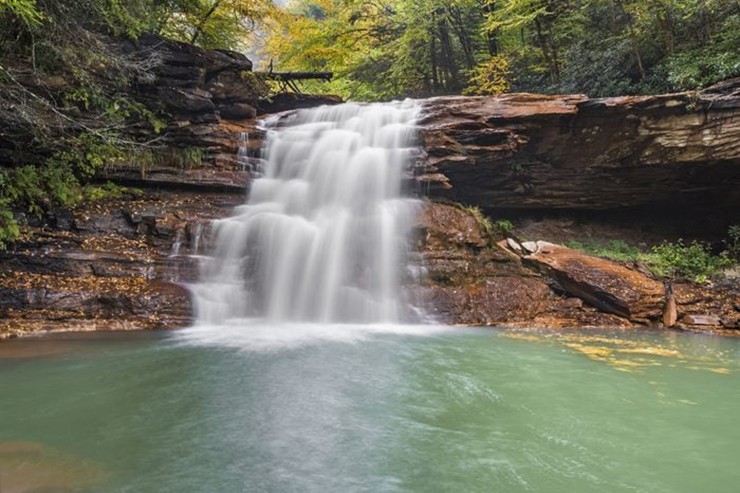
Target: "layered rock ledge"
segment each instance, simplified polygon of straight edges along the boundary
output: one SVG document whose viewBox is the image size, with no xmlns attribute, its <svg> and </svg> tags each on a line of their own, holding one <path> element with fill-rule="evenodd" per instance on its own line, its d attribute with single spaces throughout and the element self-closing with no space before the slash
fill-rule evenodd
<svg viewBox="0 0 740 493">
<path fill-rule="evenodd" d="M 490 209 L 521 211 L 532 210 L 603 210 L 633 208 L 670 208 L 674 211 L 698 207 L 724 217 L 727 224 L 740 219 L 740 79 L 734 79 L 700 92 L 678 94 L 591 99 L 583 95 L 552 96 L 529 94 L 511 94 L 498 97 L 448 97 L 434 98 L 423 102 L 424 115 L 420 122 L 421 139 L 426 154 L 418 165 L 416 178 L 431 195 Z"/>
</svg>

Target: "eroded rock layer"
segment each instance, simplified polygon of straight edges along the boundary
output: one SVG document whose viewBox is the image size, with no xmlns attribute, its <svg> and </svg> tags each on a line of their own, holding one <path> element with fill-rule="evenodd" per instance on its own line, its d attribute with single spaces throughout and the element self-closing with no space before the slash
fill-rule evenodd
<svg viewBox="0 0 740 493">
<path fill-rule="evenodd" d="M 184 327 L 191 323 L 190 296 L 186 285 L 198 277 L 197 260 L 193 255 L 208 248 L 208 229 L 211 220 L 227 215 L 232 207 L 244 200 L 241 195 L 176 192 L 150 192 L 57 212 L 56 220 L 39 227 L 29 228 L 26 235 L 9 251 L 0 253 L 0 338 L 41 330 L 119 330 L 173 328 Z"/>
<path fill-rule="evenodd" d="M 592 99 L 582 95 L 556 96 L 525 94 L 511 94 L 498 97 L 443 97 L 425 101 L 425 116 L 421 122 L 422 142 L 426 152 L 417 177 L 433 195 L 483 207 L 512 210 L 552 209 L 595 210 L 644 207 L 701 208 L 736 219 L 740 210 L 740 78 L 697 93 Z"/>
</svg>

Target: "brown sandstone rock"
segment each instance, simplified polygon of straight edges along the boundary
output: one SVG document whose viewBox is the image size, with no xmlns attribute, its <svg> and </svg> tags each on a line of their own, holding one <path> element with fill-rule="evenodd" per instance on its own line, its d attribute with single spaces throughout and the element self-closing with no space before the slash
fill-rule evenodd
<svg viewBox="0 0 740 493">
<path fill-rule="evenodd" d="M 560 288 L 571 295 L 576 296 L 602 310 L 636 322 L 646 323 L 662 316 L 664 301 L 664 292 L 662 284 L 641 273 L 614 262 L 585 254 L 562 246 L 537 242 L 539 247 L 538 251 L 523 257 L 525 263 L 541 269 L 550 277 L 557 282 Z"/>
<path fill-rule="evenodd" d="M 495 325 L 514 321 L 533 320 L 546 310 L 552 294 L 548 286 L 541 280 L 529 277 L 508 276 L 489 278 L 466 285 L 436 289 L 430 300 L 432 313 L 445 321 L 452 321 L 457 324 L 474 325 Z"/>
<path fill-rule="evenodd" d="M 428 239 L 436 247 L 449 247 L 453 245 L 467 246 L 481 248 L 487 245 L 487 241 L 484 237 L 479 225 L 473 216 L 457 206 L 437 203 L 426 203 L 417 220 L 417 228 L 430 235 Z"/>
<path fill-rule="evenodd" d="M 721 327 L 722 323 L 720 317 L 715 315 L 691 314 L 687 314 L 682 317 L 682 322 L 688 325 Z"/>
<path fill-rule="evenodd" d="M 672 294 L 668 294 L 663 311 L 662 322 L 663 326 L 667 328 L 673 327 L 677 321 L 677 307 L 676 303 L 675 298 Z"/>
<path fill-rule="evenodd" d="M 12 250 L 0 253 L 0 339 L 28 332 L 55 330 L 117 330 L 174 328 L 186 326 L 191 322 L 191 305 L 189 293 L 183 286 L 198 277 L 198 261 L 188 254 L 202 253 L 208 246 L 208 224 L 211 219 L 227 215 L 232 207 L 243 201 L 243 195 L 210 194 L 181 192 L 148 193 L 141 197 L 111 200 L 78 207 L 71 211 L 71 218 L 56 228 L 38 228 L 33 235 L 22 239 Z"/>
<path fill-rule="evenodd" d="M 592 99 L 582 95 L 554 96 L 526 94 L 511 94 L 494 97 L 441 97 L 423 101 L 424 114 L 420 122 L 421 138 L 427 156 L 417 167 L 417 179 L 429 186 L 433 195 L 492 209 L 574 209 L 597 210 L 630 207 L 713 207 L 713 214 L 723 214 L 736 220 L 740 206 L 740 78 L 700 93 Z"/>
</svg>

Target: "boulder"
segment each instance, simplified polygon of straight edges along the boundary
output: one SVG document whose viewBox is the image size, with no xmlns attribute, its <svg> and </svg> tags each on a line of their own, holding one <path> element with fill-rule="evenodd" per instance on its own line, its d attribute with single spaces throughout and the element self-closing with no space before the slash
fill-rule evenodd
<svg viewBox="0 0 740 493">
<path fill-rule="evenodd" d="M 220 116 L 227 119 L 234 120 L 254 119 L 256 116 L 256 109 L 251 105 L 244 103 L 230 103 L 232 104 L 223 105 L 219 107 Z"/>
<path fill-rule="evenodd" d="M 434 290 L 428 300 L 430 312 L 444 321 L 470 325 L 489 325 L 507 323 L 514 321 L 534 320 L 537 316 L 546 311 L 552 300 L 552 294 L 547 284 L 536 278 L 516 276 L 492 277 L 464 285 L 439 288 Z"/>
<path fill-rule="evenodd" d="M 553 280 L 562 291 L 582 299 L 593 306 L 608 313 L 612 313 L 635 322 L 646 323 L 659 319 L 662 315 L 665 301 L 663 284 L 639 272 L 612 261 L 596 257 L 562 246 L 547 244 L 547 248 L 540 247 L 536 253 L 531 253 L 523 257 L 524 263 L 540 270 Z"/>
<path fill-rule="evenodd" d="M 677 320 L 677 306 L 675 298 L 672 294 L 669 294 L 666 299 L 663 312 L 662 321 L 664 327 L 668 328 L 672 327 L 676 324 Z"/>
<path fill-rule="evenodd" d="M 468 212 L 458 206 L 435 203 L 426 203 L 417 218 L 416 223 L 417 230 L 425 236 L 425 241 L 433 243 L 435 247 L 446 248 L 457 246 L 479 248 L 486 246 L 487 242 L 477 220 Z"/>
</svg>

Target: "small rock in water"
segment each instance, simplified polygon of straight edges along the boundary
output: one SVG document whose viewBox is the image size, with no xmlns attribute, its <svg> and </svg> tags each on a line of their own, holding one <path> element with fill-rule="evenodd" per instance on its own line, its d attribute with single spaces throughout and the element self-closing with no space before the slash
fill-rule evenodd
<svg viewBox="0 0 740 493">
<path fill-rule="evenodd" d="M 10 441 L 0 441 L 0 491 L 18 493 L 51 492 L 93 491 L 105 481 L 107 473 L 99 464 L 72 456 L 60 451 L 36 442 Z"/>
</svg>

